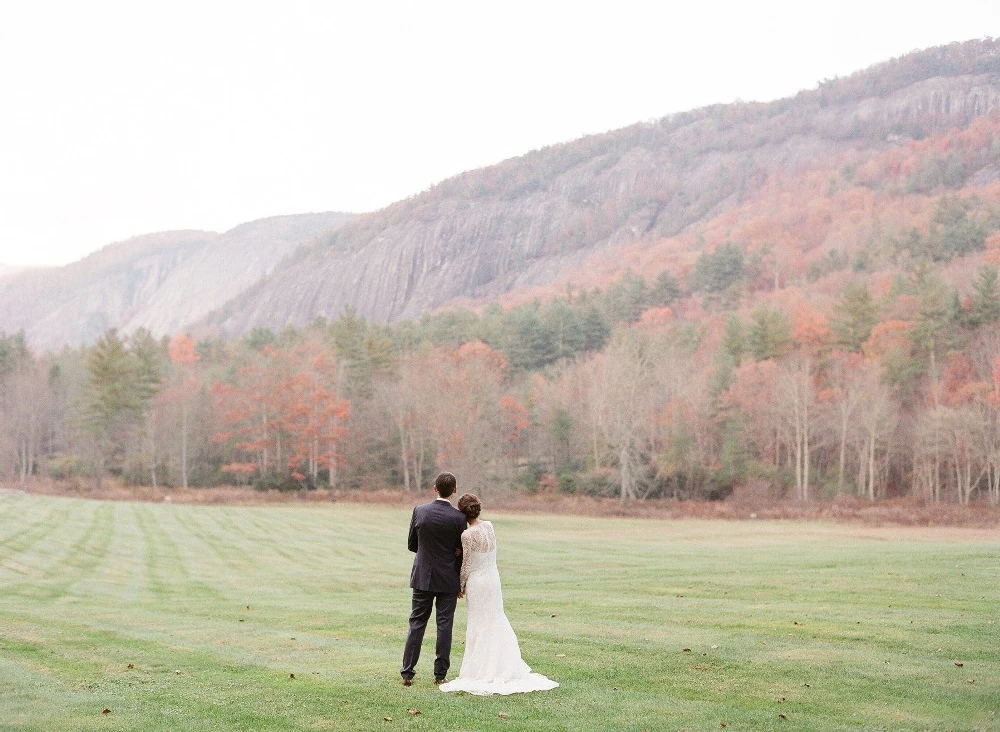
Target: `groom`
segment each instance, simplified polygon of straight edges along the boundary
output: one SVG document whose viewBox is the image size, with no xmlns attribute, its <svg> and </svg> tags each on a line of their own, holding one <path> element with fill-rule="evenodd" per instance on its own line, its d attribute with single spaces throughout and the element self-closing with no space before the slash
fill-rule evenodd
<svg viewBox="0 0 1000 732">
<path fill-rule="evenodd" d="M 401 672 L 403 686 L 411 686 L 427 622 L 432 610 L 432 605 L 436 603 L 437 640 L 434 667 L 435 683 L 442 684 L 449 668 L 454 614 L 460 589 L 460 561 L 461 535 L 467 524 L 464 514 L 452 506 L 448 498 L 456 490 L 456 477 L 450 473 L 440 473 L 434 483 L 437 496 L 433 501 L 414 507 L 409 529 L 408 550 L 416 553 L 411 573 L 412 607 Z"/>
</svg>

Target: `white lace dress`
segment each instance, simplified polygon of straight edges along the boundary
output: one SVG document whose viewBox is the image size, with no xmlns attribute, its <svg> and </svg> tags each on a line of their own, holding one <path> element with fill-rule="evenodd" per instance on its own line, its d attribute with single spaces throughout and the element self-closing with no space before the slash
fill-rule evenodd
<svg viewBox="0 0 1000 732">
<path fill-rule="evenodd" d="M 501 585 L 496 563 L 496 539 L 492 524 L 487 521 L 481 521 L 462 533 L 463 558 L 461 570 L 461 584 L 467 600 L 468 617 L 465 647 L 459 675 L 455 680 L 441 685 L 440 689 L 445 692 L 462 691 L 478 695 L 503 694 L 548 690 L 560 685 L 540 674 L 533 673 L 521 657 L 517 638 L 504 612 Z"/>
</svg>

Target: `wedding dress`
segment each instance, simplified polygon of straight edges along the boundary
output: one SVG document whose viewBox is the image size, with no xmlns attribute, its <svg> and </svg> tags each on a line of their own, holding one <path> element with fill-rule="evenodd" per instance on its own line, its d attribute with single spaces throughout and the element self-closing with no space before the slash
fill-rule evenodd
<svg viewBox="0 0 1000 732">
<path fill-rule="evenodd" d="M 439 686 L 443 692 L 462 691 L 477 695 L 504 694 L 548 690 L 560 685 L 539 673 L 533 673 L 521 657 L 517 638 L 504 612 L 501 585 L 496 563 L 496 540 L 492 524 L 487 521 L 481 521 L 462 533 L 463 560 L 461 570 L 461 583 L 467 601 L 468 615 L 465 649 L 458 678 Z"/>
</svg>

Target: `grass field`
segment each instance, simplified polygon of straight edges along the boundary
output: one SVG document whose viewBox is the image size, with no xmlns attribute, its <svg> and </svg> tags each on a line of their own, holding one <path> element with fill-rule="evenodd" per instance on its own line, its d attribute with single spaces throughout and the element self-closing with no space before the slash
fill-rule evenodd
<svg viewBox="0 0 1000 732">
<path fill-rule="evenodd" d="M 104 502 L 0 494 L 0 730 L 393 730 L 711 730 L 984 729 L 1000 729 L 1000 539 L 995 532 L 952 529 L 901 529 L 790 522 L 661 521 L 495 514 L 507 610 L 529 665 L 563 684 L 549 693 L 487 698 L 443 694 L 432 685 L 433 631 L 429 631 L 414 687 L 401 688 L 397 677 L 409 604 L 408 577 L 411 556 L 404 547 L 409 509 L 354 505 L 208 506 Z M 452 667 L 458 671 L 466 622 L 460 602 Z"/>
</svg>

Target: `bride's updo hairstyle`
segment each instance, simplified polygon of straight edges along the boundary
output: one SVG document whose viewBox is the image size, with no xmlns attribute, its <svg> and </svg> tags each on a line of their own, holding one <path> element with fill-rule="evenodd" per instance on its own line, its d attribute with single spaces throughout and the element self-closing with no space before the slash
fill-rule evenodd
<svg viewBox="0 0 1000 732">
<path fill-rule="evenodd" d="M 481 504 L 479 498 L 475 495 L 471 493 L 464 493 L 458 501 L 458 508 L 466 517 L 468 521 L 478 518 L 481 511 Z"/>
</svg>

